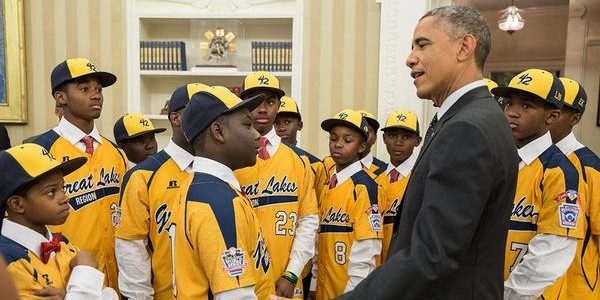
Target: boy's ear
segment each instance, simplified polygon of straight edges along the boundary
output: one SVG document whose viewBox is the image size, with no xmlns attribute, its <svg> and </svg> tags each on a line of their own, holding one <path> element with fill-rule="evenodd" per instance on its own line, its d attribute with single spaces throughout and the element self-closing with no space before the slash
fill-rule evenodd
<svg viewBox="0 0 600 300">
<path fill-rule="evenodd" d="M 360 156 L 362 157 L 362 153 L 364 153 L 367 149 L 367 142 L 361 140 L 358 150 Z"/>
<path fill-rule="evenodd" d="M 303 122 L 300 120 L 298 123 L 298 131 L 301 131 L 303 127 Z"/>
<path fill-rule="evenodd" d="M 168 116 L 170 123 L 177 127 L 181 127 L 181 114 L 178 112 L 174 112 L 176 111 L 172 112 Z"/>
<path fill-rule="evenodd" d="M 550 125 L 560 118 L 561 110 L 559 109 L 551 109 L 553 110 L 549 110 L 549 112 L 546 116 L 546 117 L 545 121 L 546 125 Z"/>
<path fill-rule="evenodd" d="M 417 135 L 416 139 L 417 137 L 417 145 L 416 143 L 415 147 L 420 145 L 421 141 L 422 141 L 422 137 L 421 137 Z"/>
<path fill-rule="evenodd" d="M 580 122 L 582 117 L 582 113 L 576 113 L 572 115 L 570 122 L 570 127 L 574 127 L 576 125 Z"/>
<path fill-rule="evenodd" d="M 210 133 L 214 138 L 216 140 L 221 143 L 225 143 L 225 139 L 223 133 L 223 125 L 220 119 L 216 119 L 209 127 Z"/>
<path fill-rule="evenodd" d="M 66 93 L 60 90 L 58 90 L 53 93 L 53 97 L 58 104 L 62 107 L 66 106 Z"/>
<path fill-rule="evenodd" d="M 25 200 L 25 198 L 21 196 L 17 195 L 13 195 L 7 199 L 6 207 L 7 211 L 10 211 L 19 214 L 23 214 L 25 210 L 24 207 L 23 203 Z"/>
</svg>

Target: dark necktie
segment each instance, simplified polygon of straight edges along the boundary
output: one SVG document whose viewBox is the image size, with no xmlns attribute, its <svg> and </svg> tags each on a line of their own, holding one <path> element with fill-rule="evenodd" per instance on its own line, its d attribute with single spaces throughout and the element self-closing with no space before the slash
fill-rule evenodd
<svg viewBox="0 0 600 300">
<path fill-rule="evenodd" d="M 433 130 L 436 125 L 438 122 L 438 120 L 437 113 L 436 113 L 430 123 L 426 133 L 425 139 L 431 138 L 432 133 L 433 135 Z"/>
</svg>

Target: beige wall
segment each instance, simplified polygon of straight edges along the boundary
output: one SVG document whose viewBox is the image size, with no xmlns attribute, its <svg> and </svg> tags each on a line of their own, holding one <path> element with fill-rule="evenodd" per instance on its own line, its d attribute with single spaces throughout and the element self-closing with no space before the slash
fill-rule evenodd
<svg viewBox="0 0 600 300">
<path fill-rule="evenodd" d="M 301 111 L 305 128 L 302 131 L 301 146 L 319 156 L 328 155 L 328 136 L 320 127 L 321 121 L 346 108 L 366 109 L 377 115 L 379 36 L 379 4 L 374 0 L 307 0 L 305 4 L 303 64 L 302 93 L 303 97 Z"/>
<path fill-rule="evenodd" d="M 13 145 L 30 136 L 43 132 L 56 124 L 56 118 L 53 113 L 55 102 L 51 99 L 49 78 L 52 68 L 67 57 L 83 56 L 91 58 L 99 68 L 115 73 L 118 78 L 117 84 L 104 90 L 105 99 L 102 116 L 97 123 L 104 135 L 112 139 L 112 127 L 115 120 L 125 113 L 127 92 L 126 71 L 125 1 L 119 0 L 25 0 L 25 12 L 28 100 L 29 108 L 28 125 L 9 125 L 9 132 Z M 305 0 L 304 33 L 303 95 L 301 111 L 304 117 L 305 128 L 302 132 L 302 146 L 319 155 L 328 154 L 327 136 L 320 128 L 320 122 L 343 108 L 351 107 L 368 109 L 376 115 L 378 74 L 379 6 L 374 0 Z"/>
<path fill-rule="evenodd" d="M 88 57 L 101 69 L 115 73 L 119 80 L 114 86 L 104 89 L 104 103 L 102 116 L 97 123 L 102 134 L 111 139 L 114 120 L 124 113 L 126 105 L 125 18 L 125 1 L 119 0 L 24 0 L 25 39 L 26 49 L 28 112 L 28 123 L 24 125 L 9 125 L 8 128 L 12 144 L 16 145 L 26 138 L 43 132 L 55 125 L 57 121 L 54 111 L 54 101 L 51 95 L 50 74 L 55 65 L 69 57 Z"/>
</svg>

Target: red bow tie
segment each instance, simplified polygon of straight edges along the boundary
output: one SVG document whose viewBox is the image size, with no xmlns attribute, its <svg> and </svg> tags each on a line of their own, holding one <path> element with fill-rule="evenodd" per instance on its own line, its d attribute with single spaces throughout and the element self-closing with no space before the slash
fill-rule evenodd
<svg viewBox="0 0 600 300">
<path fill-rule="evenodd" d="M 55 233 L 53 239 L 49 242 L 42 242 L 41 245 L 41 258 L 43 263 L 46 264 L 48 261 L 52 252 L 59 252 L 61 247 L 60 246 L 60 242 L 62 235 L 61 233 Z"/>
</svg>

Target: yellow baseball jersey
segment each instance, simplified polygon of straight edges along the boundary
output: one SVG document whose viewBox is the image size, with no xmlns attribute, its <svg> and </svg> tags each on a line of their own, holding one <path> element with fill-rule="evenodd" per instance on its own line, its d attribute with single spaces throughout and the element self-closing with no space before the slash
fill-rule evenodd
<svg viewBox="0 0 600 300">
<path fill-rule="evenodd" d="M 561 151 L 555 145 L 551 146 L 532 162 L 519 170 L 515 197 L 509 227 L 505 255 L 504 280 L 508 278 L 512 270 L 520 263 L 527 252 L 529 242 L 536 234 L 541 233 L 578 238 L 584 238 L 585 194 L 585 184 L 575 168 Z M 565 287 L 563 277 L 546 289 L 543 295 L 544 299 L 556 299 Z"/>
<path fill-rule="evenodd" d="M 292 149 L 305 160 L 305 164 L 310 166 L 313 173 L 314 179 L 313 186 L 317 197 L 319 196 L 322 190 L 328 183 L 328 178 L 324 163 L 320 159 L 308 152 L 296 146 L 282 141 L 282 142 Z"/>
<path fill-rule="evenodd" d="M 367 172 L 372 178 L 375 178 L 387 170 L 387 163 L 384 162 L 377 158 L 373 156 L 373 160 L 371 166 L 367 168 L 365 166 L 364 168 Z"/>
<path fill-rule="evenodd" d="M 379 239 L 383 238 L 382 218 L 380 208 L 383 201 L 383 192 L 376 182 L 363 170 L 360 170 L 342 183 L 330 190 L 328 186 L 324 190 L 319 206 L 320 212 L 320 220 L 318 250 L 317 296 L 318 300 L 332 299 L 343 293 L 349 279 L 348 272 L 349 258 L 354 241 L 369 239 Z"/>
<path fill-rule="evenodd" d="M 259 299 L 267 299 L 269 294 L 274 294 L 274 282 L 270 280 L 271 261 L 264 238 L 253 210 L 250 200 L 221 179 L 205 173 L 194 173 L 190 186 L 184 185 L 181 190 L 182 201 L 178 210 L 175 226 L 175 265 L 174 274 L 176 282 L 175 299 L 212 299 L 215 294 L 238 288 L 255 285 L 255 292 Z"/>
<path fill-rule="evenodd" d="M 252 202 L 253 207 L 265 237 L 266 244 L 271 254 L 272 264 L 272 281 L 275 282 L 280 277 L 287 267 L 294 237 L 296 224 L 299 218 L 309 215 L 318 213 L 316 198 L 313 186 L 314 177 L 310 167 L 305 164 L 305 160 L 291 148 L 281 143 L 276 151 L 270 158 L 265 160 L 258 158 L 254 166 L 237 170 L 234 173 L 241 185 L 242 189 Z M 302 288 L 302 282 L 298 281 L 295 291 L 301 294 Z"/>
<path fill-rule="evenodd" d="M 101 142 L 91 155 L 87 154 L 56 133 L 53 129 L 37 137 L 33 142 L 43 146 L 58 160 L 65 161 L 75 157 L 85 156 L 89 159 L 81 168 L 64 177 L 65 184 L 63 190 L 69 199 L 70 213 L 65 223 L 59 226 L 49 226 L 52 231 L 60 232 L 69 237 L 71 241 L 79 247 L 92 253 L 98 261 L 98 269 L 106 275 L 106 285 L 118 291 L 117 265 L 114 250 L 114 230 L 118 223 L 121 214 L 118 203 L 121 181 L 127 169 L 127 160 L 125 154 L 111 142 L 103 137 Z"/>
<path fill-rule="evenodd" d="M 152 268 L 152 283 L 154 290 L 154 300 L 173 299 L 172 280 L 171 239 L 169 235 L 169 230 L 173 219 L 175 219 L 178 193 L 182 185 L 190 179 L 193 175 L 181 170 L 177 164 L 163 149 L 136 166 L 125 174 L 121 191 L 120 205 L 122 214 L 120 222 L 115 233 L 116 238 L 128 240 L 138 240 L 147 239 Z"/>
<path fill-rule="evenodd" d="M 600 299 L 600 286 L 598 286 L 599 272 L 599 251 L 596 239 L 600 232 L 600 160 L 589 148 L 585 147 L 572 152 L 567 156 L 582 176 L 587 186 L 586 216 L 585 221 L 586 229 L 584 239 L 579 240 L 576 255 L 574 260 L 566 274 L 567 288 L 566 292 L 561 294 L 560 299 Z"/>
<path fill-rule="evenodd" d="M 326 156 L 323 160 L 324 167 L 325 169 L 326 179 L 328 179 L 332 176 L 335 171 L 335 163 L 332 157 L 330 156 Z"/>
<path fill-rule="evenodd" d="M 389 248 L 393 232 L 394 221 L 399 211 L 400 207 L 410 176 L 410 173 L 408 176 L 400 178 L 395 183 L 390 183 L 387 173 L 383 172 L 374 180 L 381 186 L 384 196 L 384 202 L 381 207 L 383 218 L 383 238 L 382 245 L 381 262 L 385 262 Z"/>
<path fill-rule="evenodd" d="M 79 249 L 71 244 L 66 238 L 62 237 L 60 242 L 61 250 L 57 252 L 53 259 L 51 257 L 45 265 L 38 256 L 29 250 L 24 246 L 4 236 L 0 236 L 0 250 L 7 264 L 7 270 L 11 276 L 19 295 L 23 299 L 40 299 L 36 296 L 32 295 L 32 292 L 50 285 L 65 290 L 71 273 L 70 263 L 72 258 L 78 253 Z"/>
</svg>

